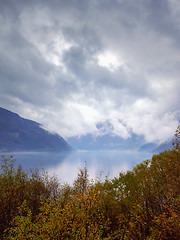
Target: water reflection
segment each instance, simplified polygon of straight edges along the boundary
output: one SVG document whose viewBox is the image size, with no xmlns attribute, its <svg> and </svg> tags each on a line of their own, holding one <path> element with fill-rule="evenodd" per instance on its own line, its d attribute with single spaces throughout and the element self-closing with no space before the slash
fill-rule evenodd
<svg viewBox="0 0 180 240">
<path fill-rule="evenodd" d="M 42 168 L 48 171 L 50 175 L 56 175 L 61 182 L 65 182 L 72 183 L 77 176 L 79 169 L 83 167 L 86 161 L 90 179 L 94 179 L 100 176 L 103 170 L 102 179 L 103 179 L 107 176 L 110 178 L 118 176 L 119 172 L 130 170 L 137 164 L 143 161 L 143 160 L 151 158 L 152 154 L 145 152 L 119 151 L 77 151 L 69 153 L 67 152 L 55 153 L 46 152 L 36 153 L 28 152 L 15 153 L 11 153 L 16 160 L 17 164 L 23 165 L 22 166 L 25 171 L 31 169 L 36 169 L 34 168 L 42 169 Z M 4 154 L 7 156 L 11 154 Z"/>
<path fill-rule="evenodd" d="M 42 168 L 46 170 L 47 168 L 51 166 L 56 167 L 57 165 L 62 163 L 67 158 L 70 153 L 68 152 L 63 152 L 59 153 L 57 152 L 53 153 L 49 152 L 14 152 L 10 154 L 3 154 L 6 156 L 12 155 L 15 160 L 17 165 L 21 165 L 25 171 L 28 171 L 30 169 L 34 169 L 39 168 L 37 169 L 42 169 Z"/>
</svg>

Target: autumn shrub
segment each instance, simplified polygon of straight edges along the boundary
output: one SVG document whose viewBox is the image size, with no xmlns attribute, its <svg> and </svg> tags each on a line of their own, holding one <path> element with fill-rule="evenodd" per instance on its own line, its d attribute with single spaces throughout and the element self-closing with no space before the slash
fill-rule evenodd
<svg viewBox="0 0 180 240">
<path fill-rule="evenodd" d="M 24 173 L 21 167 L 15 169 L 13 160 L 3 159 L 2 172 L 0 175 L 0 218 L 1 238 L 4 232 L 5 239 L 95 239 L 118 240 L 122 239 L 143 240 L 167 239 L 174 240 L 180 239 L 179 231 L 180 227 L 180 161 L 179 132 L 178 128 L 173 148 L 154 155 L 151 160 L 146 160 L 135 166 L 133 171 L 121 172 L 117 178 L 110 179 L 90 181 L 88 177 L 88 171 L 86 166 L 80 170 L 72 186 L 66 185 L 60 185 L 55 178 L 50 178 L 46 172 L 42 173 L 35 171 L 29 175 Z"/>
<path fill-rule="evenodd" d="M 4 230 L 8 227 L 12 219 L 18 214 L 18 210 L 24 201 L 26 201 L 27 205 L 31 211 L 33 217 L 39 213 L 39 209 L 43 202 L 50 198 L 52 200 L 57 198 L 58 192 L 58 187 L 59 189 L 58 183 L 56 179 L 48 176 L 45 172 L 40 173 L 38 170 L 31 171 L 31 174 L 28 174 L 23 171 L 21 166 L 15 167 L 15 161 L 11 155 L 8 159 L 2 156 L 2 160 L 0 178 L 0 237 L 2 238 Z"/>
<path fill-rule="evenodd" d="M 35 219 L 32 218 L 32 214 L 30 209 L 23 205 L 19 209 L 19 215 L 14 218 L 12 222 L 12 226 L 9 231 L 7 239 L 90 239 L 102 239 L 103 233 L 108 230 L 109 226 L 110 220 L 105 218 L 103 214 L 100 210 L 99 201 L 99 196 L 98 189 L 90 186 L 88 190 L 83 192 L 77 192 L 73 197 L 72 201 L 62 206 L 60 201 L 48 202 L 44 203 Z"/>
</svg>

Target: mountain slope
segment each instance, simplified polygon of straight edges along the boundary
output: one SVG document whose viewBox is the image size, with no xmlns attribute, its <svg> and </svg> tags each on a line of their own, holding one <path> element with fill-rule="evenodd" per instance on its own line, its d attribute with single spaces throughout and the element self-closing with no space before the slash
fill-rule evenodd
<svg viewBox="0 0 180 240">
<path fill-rule="evenodd" d="M 68 151 L 72 150 L 71 146 L 60 136 L 57 134 L 53 134 L 43 129 L 41 125 L 37 122 L 22 118 L 17 114 L 7 110 L 3 108 L 0 108 L 0 152 L 19 151 Z"/>
<path fill-rule="evenodd" d="M 85 150 L 134 150 L 151 151 L 158 146 L 154 143 L 151 143 L 145 144 L 144 137 L 133 134 L 132 135 L 131 137 L 127 139 L 123 139 L 122 137 L 118 136 L 114 136 L 110 134 L 100 135 L 94 136 L 96 135 L 90 134 L 86 134 L 88 135 L 83 135 L 79 137 L 72 137 L 67 139 L 69 144 L 74 147 L 78 149 Z"/>
<path fill-rule="evenodd" d="M 159 145 L 155 143 L 151 142 L 152 143 L 146 143 L 143 137 L 135 134 L 131 134 L 133 135 L 127 139 L 123 139 L 122 137 L 118 136 L 114 136 L 110 134 L 108 134 L 96 136 L 92 134 L 88 134 L 84 135 L 78 136 L 68 138 L 67 140 L 69 144 L 73 147 L 77 149 L 86 150 L 131 150 L 146 151 L 154 153 L 156 153 L 172 148 L 172 140 L 170 140 L 166 142 Z"/>
<path fill-rule="evenodd" d="M 148 144 L 145 140 L 144 136 L 135 134 L 136 133 L 131 133 L 131 136 L 125 139 L 119 135 L 115 135 L 115 129 L 114 131 L 113 126 L 110 122 L 106 121 L 105 122 L 99 123 L 96 125 L 97 131 L 93 134 L 90 133 L 85 135 L 71 137 L 67 139 L 67 140 L 69 144 L 77 149 L 86 150 L 135 150 L 156 153 L 160 152 L 160 151 L 168 149 L 172 147 L 172 140 L 169 140 L 164 143 L 160 144 L 160 145 L 154 142 L 149 142 Z"/>
</svg>

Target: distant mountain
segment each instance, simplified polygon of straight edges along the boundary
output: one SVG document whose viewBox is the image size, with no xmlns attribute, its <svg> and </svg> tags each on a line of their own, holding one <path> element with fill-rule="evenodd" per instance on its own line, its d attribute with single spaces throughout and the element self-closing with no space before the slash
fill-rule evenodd
<svg viewBox="0 0 180 240">
<path fill-rule="evenodd" d="M 154 143 L 151 143 L 145 144 L 144 138 L 135 134 L 132 134 L 131 138 L 125 139 L 124 139 L 119 136 L 114 136 L 110 134 L 100 135 L 94 136 L 96 135 L 90 134 L 86 134 L 88 135 L 83 135 L 79 137 L 72 137 L 67 139 L 68 143 L 72 146 L 78 149 L 85 150 L 103 150 L 101 149 L 108 150 L 135 150 L 148 151 L 150 152 L 158 146 Z"/>
<path fill-rule="evenodd" d="M 154 149 L 154 152 L 159 153 L 159 152 L 167 150 L 173 147 L 172 142 L 174 141 L 170 140 L 167 140 L 167 141 L 161 144 Z"/>
<path fill-rule="evenodd" d="M 155 143 L 145 143 L 144 137 L 134 134 L 129 138 L 128 139 L 124 139 L 119 136 L 115 136 L 108 134 L 96 136 L 92 134 L 86 134 L 88 135 L 83 135 L 79 137 L 72 137 L 67 139 L 68 143 L 73 147 L 77 149 L 86 150 L 131 150 L 146 151 L 154 153 L 158 153 L 167 149 L 172 148 L 172 141 L 168 141 L 159 145 Z"/>
<path fill-rule="evenodd" d="M 37 122 L 22 118 L 17 114 L 7 110 L 3 108 L 0 108 L 0 152 L 26 151 L 71 151 L 72 147 L 60 136 L 57 134 L 51 133 L 47 131 Z"/>
<path fill-rule="evenodd" d="M 78 136 L 72 137 L 67 139 L 68 143 L 72 146 L 77 149 L 86 150 L 131 150 L 146 151 L 154 153 L 157 153 L 163 150 L 166 150 L 172 147 L 172 141 L 168 141 L 160 145 L 158 145 L 155 143 L 146 143 L 146 142 L 143 136 L 140 136 L 133 133 L 132 133 L 130 138 L 125 139 L 120 136 L 114 135 L 110 132 L 113 127 L 110 123 L 105 122 L 105 124 L 102 123 L 97 125 L 97 133 L 95 134 L 89 134 Z"/>
</svg>

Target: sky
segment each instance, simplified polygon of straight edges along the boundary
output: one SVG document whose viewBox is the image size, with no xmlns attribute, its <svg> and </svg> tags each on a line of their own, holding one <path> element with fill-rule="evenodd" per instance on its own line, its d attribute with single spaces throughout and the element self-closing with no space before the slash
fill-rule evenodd
<svg viewBox="0 0 180 240">
<path fill-rule="evenodd" d="M 180 117 L 180 0 L 174 0 L 44 0 L 0 0 L 0 106 L 17 113 L 23 117 L 42 123 L 44 128 L 58 133 L 66 139 L 70 137 L 83 135 L 91 133 L 95 136 L 106 133 L 128 139 L 133 134 L 144 136 L 145 142 L 162 142 L 172 137 L 177 127 Z M 100 123 L 103 129 L 96 128 Z"/>
</svg>

